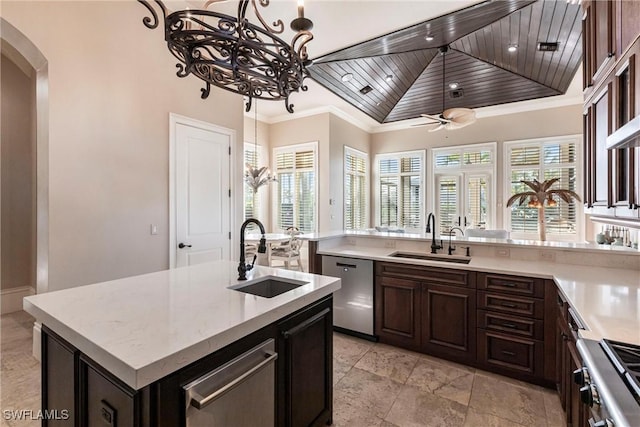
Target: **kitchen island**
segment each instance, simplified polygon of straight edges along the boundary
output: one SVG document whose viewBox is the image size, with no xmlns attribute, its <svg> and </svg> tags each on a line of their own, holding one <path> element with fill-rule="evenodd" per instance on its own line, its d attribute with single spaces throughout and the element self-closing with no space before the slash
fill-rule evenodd
<svg viewBox="0 0 640 427">
<path fill-rule="evenodd" d="M 267 339 L 274 339 L 278 353 L 276 391 L 276 425 L 288 425 L 309 415 L 300 406 L 299 397 L 322 400 L 317 416 L 325 422 L 331 418 L 331 294 L 340 288 L 340 279 L 258 266 L 248 273 L 248 282 L 237 282 L 237 263 L 220 261 L 148 274 L 29 297 L 24 300 L 24 309 L 43 324 L 43 409 L 69 410 L 78 425 L 88 426 L 100 421 L 110 425 L 185 425 L 184 385 Z M 232 288 L 269 278 L 302 285 L 272 298 L 256 296 Z M 302 366 L 320 371 L 318 396 L 304 395 L 305 385 L 295 381 L 296 367 L 291 366 L 296 357 L 312 362 L 317 361 L 315 366 Z M 301 358 L 294 354 L 307 344 L 305 338 L 295 342 L 301 331 L 315 333 L 314 340 L 321 339 L 313 348 L 322 353 Z M 73 425 L 73 419 L 59 425 Z"/>
</svg>

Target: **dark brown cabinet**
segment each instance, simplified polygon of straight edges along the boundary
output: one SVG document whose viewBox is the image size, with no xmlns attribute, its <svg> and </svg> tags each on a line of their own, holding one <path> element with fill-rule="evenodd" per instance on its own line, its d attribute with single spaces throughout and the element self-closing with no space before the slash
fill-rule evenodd
<svg viewBox="0 0 640 427">
<path fill-rule="evenodd" d="M 50 410 L 59 415 L 56 419 L 43 420 L 43 426 L 53 427 L 60 426 L 79 426 L 76 410 L 76 401 L 78 386 L 78 380 L 75 374 L 78 368 L 80 352 L 45 327 L 43 327 L 42 348 L 42 407 Z"/>
<path fill-rule="evenodd" d="M 616 131 L 640 113 L 640 80 L 636 79 L 635 72 L 640 51 L 640 3 L 635 1 L 608 0 L 604 1 L 583 1 L 583 45 L 584 111 L 584 193 L 585 213 L 592 215 L 640 220 L 640 173 L 638 148 L 631 147 L 616 149 L 607 149 L 607 137 Z"/>
<path fill-rule="evenodd" d="M 42 346 L 43 410 L 57 410 L 58 420 L 43 421 L 44 426 L 87 427 L 97 426 L 138 427 L 185 427 L 185 397 L 183 387 L 270 338 L 275 340 L 278 355 L 275 384 L 275 426 L 316 426 L 328 424 L 332 419 L 332 322 L 333 298 L 329 296 L 255 332 L 139 390 L 133 390 L 84 354 L 43 325 Z"/>
<path fill-rule="evenodd" d="M 393 277 L 377 276 L 376 281 L 375 295 L 376 301 L 375 314 L 375 329 L 380 341 L 388 344 L 419 351 L 421 343 L 420 321 L 422 284 L 418 281 Z"/>
<path fill-rule="evenodd" d="M 331 306 L 319 305 L 310 308 L 278 325 L 280 338 L 278 344 L 280 379 L 283 383 L 278 389 L 284 391 L 278 401 L 279 426 L 311 426 L 331 424 L 332 416 L 332 388 L 333 322 Z"/>
<path fill-rule="evenodd" d="M 473 362 L 475 358 L 475 316 L 476 310 L 475 289 L 437 284 L 428 282 L 423 284 L 422 295 L 422 350 L 426 353 L 437 355 L 450 359 L 462 362 Z"/>
<path fill-rule="evenodd" d="M 390 263 L 376 263 L 376 290 L 375 295 L 376 307 L 375 330 L 381 342 L 414 350 L 465 363 L 473 364 L 475 360 L 475 337 L 476 307 L 475 272 Z"/>
<path fill-rule="evenodd" d="M 554 324 L 555 318 L 552 304 L 555 287 L 553 282 L 537 278 L 482 272 L 477 275 L 478 304 L 477 363 L 484 368 L 525 380 L 544 384 L 553 383 L 556 371 L 555 358 L 555 343 Z"/>
<path fill-rule="evenodd" d="M 582 368 L 582 361 L 576 347 L 577 331 L 580 327 L 577 320 L 568 309 L 568 304 L 559 292 L 557 296 L 556 347 L 556 357 L 557 369 L 556 384 L 562 406 L 565 412 L 567 426 L 584 427 L 588 426 L 589 410 L 581 401 L 580 392 L 580 386 L 574 380 L 574 372 Z"/>
</svg>

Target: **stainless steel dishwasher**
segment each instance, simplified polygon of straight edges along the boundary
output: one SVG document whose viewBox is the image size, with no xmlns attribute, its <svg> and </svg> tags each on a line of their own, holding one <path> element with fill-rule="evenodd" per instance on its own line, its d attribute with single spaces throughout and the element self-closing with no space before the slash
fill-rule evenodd
<svg viewBox="0 0 640 427">
<path fill-rule="evenodd" d="M 334 326 L 347 332 L 354 332 L 372 337 L 374 333 L 374 315 L 373 292 L 374 287 L 373 276 L 373 261 L 359 259 L 329 256 L 324 256 L 322 262 L 323 275 L 341 278 L 341 289 L 333 294 L 334 310 L 333 314 Z"/>
<path fill-rule="evenodd" d="M 249 427 L 262 426 L 273 426 L 275 422 L 275 361 L 278 357 L 275 351 L 275 341 L 270 339 L 184 386 L 186 406 L 186 427 L 219 426 Z"/>
</svg>

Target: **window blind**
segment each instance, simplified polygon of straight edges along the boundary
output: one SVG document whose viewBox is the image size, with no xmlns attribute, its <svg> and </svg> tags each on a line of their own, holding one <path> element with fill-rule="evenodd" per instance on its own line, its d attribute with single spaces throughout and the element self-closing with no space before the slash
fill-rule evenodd
<svg viewBox="0 0 640 427">
<path fill-rule="evenodd" d="M 439 224 L 440 234 L 447 234 L 452 226 L 457 225 L 458 213 L 458 181 L 457 177 L 448 177 L 444 176 L 439 178 L 437 191 L 438 203 L 438 212 L 437 216 Z"/>
<path fill-rule="evenodd" d="M 535 180 L 542 181 L 554 178 L 559 178 L 559 182 L 552 187 L 577 191 L 577 149 L 575 141 L 561 141 L 559 142 L 547 142 L 533 143 L 522 146 L 512 147 L 509 154 L 511 182 L 509 195 L 531 190 L 519 180 Z M 576 235 L 578 223 L 578 207 L 575 202 L 567 203 L 561 199 L 557 199 L 557 206 L 553 207 L 545 206 L 545 220 L 547 234 L 566 235 Z M 515 204 L 511 210 L 511 232 L 529 233 L 535 236 L 538 234 L 538 209 Z"/>
<path fill-rule="evenodd" d="M 366 155 L 350 149 L 345 149 L 344 169 L 344 229 L 363 229 L 367 227 L 366 220 L 368 207 L 367 202 L 367 162 Z"/>
<path fill-rule="evenodd" d="M 378 169 L 378 185 L 379 189 L 378 202 L 379 225 L 418 229 L 422 227 L 424 215 L 422 204 L 422 177 L 424 165 L 423 155 L 416 153 L 398 153 L 394 155 L 386 154 L 381 158 L 377 159 Z"/>
<path fill-rule="evenodd" d="M 278 180 L 277 199 L 277 226 L 282 230 L 292 227 L 296 227 L 302 232 L 316 232 L 316 178 L 315 149 L 296 150 L 295 148 L 289 151 L 278 151 L 275 155 L 276 172 Z"/>
</svg>

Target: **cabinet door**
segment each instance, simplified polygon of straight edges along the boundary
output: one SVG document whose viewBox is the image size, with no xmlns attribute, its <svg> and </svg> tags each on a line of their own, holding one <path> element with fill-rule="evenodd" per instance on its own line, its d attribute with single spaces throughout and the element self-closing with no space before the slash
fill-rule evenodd
<svg viewBox="0 0 640 427">
<path fill-rule="evenodd" d="M 84 420 L 81 424 L 88 427 L 102 427 L 107 426 L 116 427 L 133 427 L 141 424 L 136 392 L 121 384 L 117 384 L 115 379 L 88 359 L 81 355 L 80 358 L 81 386 L 84 399 L 82 419 Z"/>
<path fill-rule="evenodd" d="M 423 287 L 421 309 L 422 307 L 422 348 L 424 352 L 442 356 L 460 361 L 475 362 L 476 326 L 476 290 L 431 283 L 425 283 Z"/>
<path fill-rule="evenodd" d="M 582 367 L 582 362 L 574 342 L 570 338 L 566 344 L 567 354 L 568 369 L 567 371 L 569 383 L 568 396 L 567 421 L 567 425 L 570 425 L 574 427 L 582 427 L 588 425 L 587 421 L 588 417 L 585 416 L 586 410 L 586 406 L 582 403 L 580 395 L 580 386 L 574 383 L 572 376 L 573 371 Z"/>
<path fill-rule="evenodd" d="M 611 171 L 611 153 L 606 147 L 606 140 L 611 132 L 611 85 L 607 85 L 604 89 L 593 102 L 592 111 L 593 116 L 589 152 L 589 156 L 591 160 L 588 171 L 591 179 L 591 197 L 592 205 L 597 206 L 611 207 L 611 196 L 610 191 L 612 187 L 610 171 Z"/>
<path fill-rule="evenodd" d="M 42 425 L 47 427 L 64 426 L 77 426 L 76 406 L 76 399 L 78 387 L 76 379 L 77 375 L 79 352 L 64 340 L 60 339 L 43 326 L 42 337 L 42 409 L 49 411 L 55 411 L 59 418 L 50 420 L 44 419 Z"/>
<path fill-rule="evenodd" d="M 592 53 L 591 58 L 593 62 L 591 68 L 593 72 L 593 77 L 595 81 L 609 62 L 610 58 L 615 55 L 614 36 L 615 36 L 614 23 L 614 1 L 606 1 L 596 0 L 591 3 L 591 13 L 592 17 L 591 22 L 591 32 L 592 36 L 590 39 L 591 44 L 590 49 Z"/>
<path fill-rule="evenodd" d="M 417 281 L 377 276 L 376 281 L 376 309 L 375 330 L 381 342 L 420 351 L 420 299 L 421 283 Z"/>
<path fill-rule="evenodd" d="M 279 425 L 290 426 L 306 426 L 330 424 L 332 409 L 332 313 L 330 304 L 317 305 L 285 321 L 280 327 L 280 336 L 278 348 L 281 387 L 281 391 L 284 387 L 284 396 L 279 397 Z"/>
</svg>

